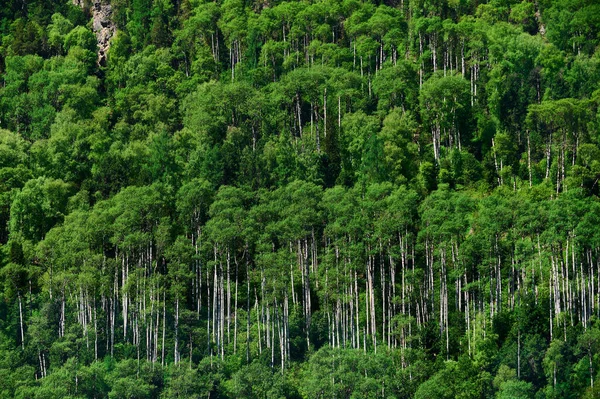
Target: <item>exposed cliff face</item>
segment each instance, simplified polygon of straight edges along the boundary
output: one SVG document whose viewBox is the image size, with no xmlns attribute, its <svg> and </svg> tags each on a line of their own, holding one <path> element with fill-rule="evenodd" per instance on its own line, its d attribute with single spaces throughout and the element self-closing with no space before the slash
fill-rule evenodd
<svg viewBox="0 0 600 399">
<path fill-rule="evenodd" d="M 112 13 L 112 9 L 109 0 L 94 0 L 90 2 L 89 0 L 73 0 L 74 4 L 89 11 L 91 13 L 93 21 L 93 30 L 97 38 L 98 52 L 98 64 L 105 65 L 107 52 L 110 46 L 110 40 L 116 32 L 116 27 L 111 19 Z"/>
</svg>

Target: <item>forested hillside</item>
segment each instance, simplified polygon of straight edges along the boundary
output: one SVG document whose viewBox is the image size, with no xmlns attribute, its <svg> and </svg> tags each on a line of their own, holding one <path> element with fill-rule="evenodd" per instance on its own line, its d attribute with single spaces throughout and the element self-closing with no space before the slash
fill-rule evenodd
<svg viewBox="0 0 600 399">
<path fill-rule="evenodd" d="M 0 398 L 600 398 L 600 4 L 595 0 L 302 0 L 1 0 L 0 11 Z"/>
</svg>

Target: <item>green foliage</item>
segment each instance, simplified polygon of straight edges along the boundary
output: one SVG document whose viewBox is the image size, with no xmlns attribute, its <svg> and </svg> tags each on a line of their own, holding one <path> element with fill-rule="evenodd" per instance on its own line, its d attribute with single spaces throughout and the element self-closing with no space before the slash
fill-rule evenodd
<svg viewBox="0 0 600 399">
<path fill-rule="evenodd" d="M 0 398 L 284 398 L 495 398 L 567 398 L 599 396 L 598 259 L 600 255 L 600 136 L 600 7 L 592 0 L 392 1 L 323 0 L 315 2 L 116 0 L 106 1 L 8 0 L 0 8 L 0 298 Z M 96 54 L 114 29 L 105 60 Z M 102 13 L 111 20 L 92 20 Z"/>
<path fill-rule="evenodd" d="M 42 239 L 52 226 L 62 220 L 67 211 L 67 201 L 69 194 L 72 189 L 69 185 L 61 180 L 56 180 L 44 178 L 36 178 L 28 181 L 20 192 L 16 194 L 11 206 L 11 218 L 9 224 L 9 231 L 16 237 L 21 236 L 25 239 L 38 241 Z"/>
</svg>

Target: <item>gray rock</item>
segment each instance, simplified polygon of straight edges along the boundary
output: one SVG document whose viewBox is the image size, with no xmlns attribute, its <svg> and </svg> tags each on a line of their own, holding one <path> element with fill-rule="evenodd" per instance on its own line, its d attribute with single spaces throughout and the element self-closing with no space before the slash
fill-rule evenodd
<svg viewBox="0 0 600 399">
<path fill-rule="evenodd" d="M 92 28 L 97 38 L 98 54 L 98 65 L 105 65 L 107 53 L 110 47 L 110 41 L 116 32 L 116 28 L 111 18 L 112 14 L 112 9 L 109 0 L 94 0 L 90 3 L 85 0 L 72 0 L 74 5 L 81 7 L 83 9 L 88 9 L 92 16 Z"/>
</svg>

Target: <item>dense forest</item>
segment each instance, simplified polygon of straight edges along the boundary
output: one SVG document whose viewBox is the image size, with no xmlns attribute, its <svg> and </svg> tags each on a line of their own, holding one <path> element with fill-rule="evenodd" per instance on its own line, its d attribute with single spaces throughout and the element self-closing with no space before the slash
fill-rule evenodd
<svg viewBox="0 0 600 399">
<path fill-rule="evenodd" d="M 596 0 L 1 0 L 0 11 L 0 398 L 600 398 L 600 4 Z"/>
</svg>

